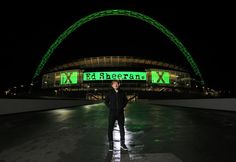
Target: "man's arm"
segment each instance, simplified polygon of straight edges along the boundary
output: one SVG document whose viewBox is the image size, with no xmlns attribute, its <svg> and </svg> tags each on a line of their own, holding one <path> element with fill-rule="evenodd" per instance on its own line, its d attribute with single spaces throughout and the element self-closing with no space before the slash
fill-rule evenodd
<svg viewBox="0 0 236 162">
<path fill-rule="evenodd" d="M 104 102 L 107 107 L 109 107 L 110 100 L 109 95 L 109 94 L 108 92 L 105 98 L 105 101 Z"/>
<path fill-rule="evenodd" d="M 124 93 L 124 106 L 125 108 L 128 102 L 128 99 L 126 93 Z"/>
</svg>

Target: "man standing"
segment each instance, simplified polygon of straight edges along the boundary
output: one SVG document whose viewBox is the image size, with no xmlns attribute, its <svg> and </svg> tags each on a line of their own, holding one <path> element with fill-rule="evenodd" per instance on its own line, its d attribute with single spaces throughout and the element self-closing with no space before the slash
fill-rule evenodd
<svg viewBox="0 0 236 162">
<path fill-rule="evenodd" d="M 121 88 L 120 90 L 120 84 L 118 80 L 113 80 L 111 83 L 111 89 L 106 96 L 105 101 L 106 106 L 109 108 L 109 112 L 108 121 L 109 122 L 108 129 L 109 150 L 109 151 L 113 151 L 113 134 L 114 124 L 117 119 L 120 130 L 120 134 L 121 148 L 124 150 L 128 150 L 128 149 L 125 144 L 125 140 L 124 121 L 125 123 L 124 116 L 124 107 L 127 105 L 128 101 L 127 97 L 125 93 Z"/>
</svg>

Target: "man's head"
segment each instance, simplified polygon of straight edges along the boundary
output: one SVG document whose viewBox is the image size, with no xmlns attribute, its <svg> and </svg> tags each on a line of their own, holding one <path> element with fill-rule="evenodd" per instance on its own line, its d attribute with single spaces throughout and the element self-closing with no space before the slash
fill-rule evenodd
<svg viewBox="0 0 236 162">
<path fill-rule="evenodd" d="M 113 80 L 111 83 L 112 88 L 114 89 L 118 89 L 120 85 L 120 82 L 117 80 Z"/>
</svg>

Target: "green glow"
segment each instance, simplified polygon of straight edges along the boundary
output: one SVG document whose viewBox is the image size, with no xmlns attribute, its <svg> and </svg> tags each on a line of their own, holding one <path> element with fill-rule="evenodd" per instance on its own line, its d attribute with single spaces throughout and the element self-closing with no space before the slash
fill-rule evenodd
<svg viewBox="0 0 236 162">
<path fill-rule="evenodd" d="M 151 79 L 152 83 L 163 84 L 170 84 L 170 76 L 169 72 L 161 71 L 151 71 L 151 75 L 152 81 Z"/>
<path fill-rule="evenodd" d="M 131 71 L 123 72 L 119 71 L 119 72 L 110 71 L 108 72 L 84 72 L 83 75 L 83 81 L 91 81 L 108 80 L 146 80 L 146 72 L 129 72 Z"/>
<path fill-rule="evenodd" d="M 66 85 L 77 84 L 78 82 L 78 72 L 62 72 L 60 73 L 61 83 L 60 81 L 61 85 Z"/>
<path fill-rule="evenodd" d="M 197 65 L 185 47 L 174 34 L 173 35 L 170 31 L 157 21 L 148 16 L 145 15 L 137 12 L 127 10 L 123 10 L 118 9 L 114 10 L 106 10 L 98 12 L 96 12 L 82 18 L 73 24 L 62 33 L 49 48 L 45 55 L 43 57 L 40 63 L 37 68 L 35 73 L 33 77 L 33 80 L 40 74 L 42 70 L 49 58 L 55 50 L 67 37 L 84 24 L 98 18 L 109 16 L 126 16 L 135 18 L 143 21 L 148 23 L 156 28 L 160 31 L 172 41 L 182 53 L 190 64 L 195 74 L 200 77 L 202 85 L 203 83 L 204 85 L 204 81 L 200 72 Z"/>
</svg>

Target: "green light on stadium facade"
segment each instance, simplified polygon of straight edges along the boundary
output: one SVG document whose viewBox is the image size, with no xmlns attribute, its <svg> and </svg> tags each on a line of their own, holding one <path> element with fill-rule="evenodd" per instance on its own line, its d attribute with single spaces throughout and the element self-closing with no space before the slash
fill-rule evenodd
<svg viewBox="0 0 236 162">
<path fill-rule="evenodd" d="M 147 76 L 146 72 L 142 72 L 122 71 L 109 71 L 107 72 L 84 72 L 83 75 L 83 81 L 92 81 L 111 80 L 135 80 L 146 81 L 147 79 L 146 75 Z M 63 85 L 69 85 L 78 84 L 78 72 L 76 71 L 65 71 L 60 73 L 60 84 Z M 170 84 L 170 73 L 165 71 L 151 71 L 151 83 L 156 84 Z"/>
<path fill-rule="evenodd" d="M 108 80 L 146 80 L 146 72 L 118 72 L 110 71 L 108 72 L 84 72 L 83 75 L 83 81 L 91 81 Z"/>
<path fill-rule="evenodd" d="M 151 75 L 152 81 L 151 79 L 152 83 L 163 84 L 170 84 L 170 76 L 169 72 L 161 71 L 151 71 Z"/>
<path fill-rule="evenodd" d="M 60 81 L 61 85 L 66 85 L 77 84 L 78 82 L 78 72 L 61 72 L 60 75 L 61 83 Z"/>
</svg>

